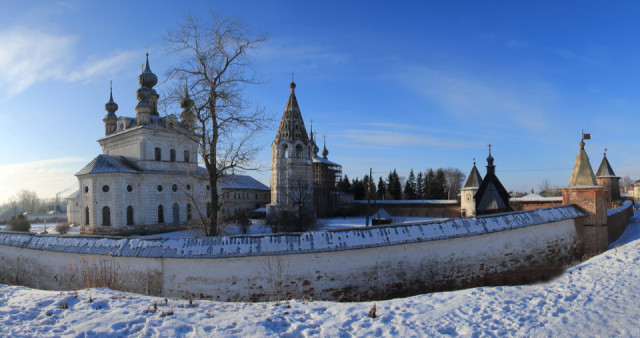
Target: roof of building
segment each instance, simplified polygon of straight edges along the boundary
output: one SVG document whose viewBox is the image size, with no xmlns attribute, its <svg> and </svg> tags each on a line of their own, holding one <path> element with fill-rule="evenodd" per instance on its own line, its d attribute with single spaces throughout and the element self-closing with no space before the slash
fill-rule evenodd
<svg viewBox="0 0 640 338">
<path fill-rule="evenodd" d="M 278 142 L 281 140 L 287 140 L 291 141 L 296 140 L 300 140 L 306 143 L 309 139 L 297 100 L 295 94 L 296 83 L 291 82 L 290 87 L 291 91 L 290 96 L 281 119 L 281 120 L 274 142 Z"/>
<path fill-rule="evenodd" d="M 123 156 L 114 156 L 101 154 L 94 158 L 91 162 L 74 175 L 78 176 L 88 174 L 107 173 L 138 173 L 141 171 Z"/>
<path fill-rule="evenodd" d="M 220 182 L 220 189 L 257 190 L 270 191 L 270 188 L 265 185 L 252 177 L 247 175 L 230 175 L 222 178 Z"/>
<path fill-rule="evenodd" d="M 562 196 L 559 196 L 545 197 L 535 193 L 531 193 L 521 197 L 514 197 L 510 198 L 511 203 L 512 202 L 553 202 L 562 201 Z"/>
<path fill-rule="evenodd" d="M 75 199 L 80 198 L 80 190 L 76 190 L 76 191 L 68 195 L 65 199 Z"/>
<path fill-rule="evenodd" d="M 606 156 L 606 152 L 605 152 L 601 163 L 596 173 L 596 177 L 616 177 L 616 176 Z"/>
<path fill-rule="evenodd" d="M 493 164 L 493 158 L 490 152 L 487 161 L 487 172 L 478 189 L 475 195 L 476 207 L 476 211 L 489 211 L 496 210 L 511 211 L 512 209 L 509 204 L 510 195 L 501 183 L 495 174 L 495 167 Z"/>
<path fill-rule="evenodd" d="M 463 187 L 464 188 L 478 188 L 480 185 L 482 181 L 482 176 L 480 175 L 476 166 L 476 162 L 474 160 L 473 165 L 473 167 Z"/>
<path fill-rule="evenodd" d="M 581 139 L 580 145 L 580 149 L 576 159 L 574 167 L 569 184 L 569 186 L 595 186 L 597 185 L 594 174 L 592 168 L 590 164 L 589 158 L 584 148 L 585 143 Z"/>
</svg>

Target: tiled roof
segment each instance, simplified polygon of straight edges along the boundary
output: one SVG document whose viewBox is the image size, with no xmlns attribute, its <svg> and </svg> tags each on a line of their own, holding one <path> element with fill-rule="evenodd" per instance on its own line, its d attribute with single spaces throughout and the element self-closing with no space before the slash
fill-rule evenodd
<svg viewBox="0 0 640 338">
<path fill-rule="evenodd" d="M 141 171 L 122 156 L 99 155 L 92 160 L 89 164 L 79 171 L 76 175 L 77 176 L 89 174 L 106 173 L 138 173 Z"/>
<path fill-rule="evenodd" d="M 220 189 L 234 189 L 257 190 L 270 191 L 270 188 L 263 184 L 257 180 L 249 176 L 245 175 L 230 175 L 222 178 L 220 182 Z"/>
<path fill-rule="evenodd" d="M 616 176 L 605 154 L 596 174 L 596 177 L 616 177 Z"/>
</svg>

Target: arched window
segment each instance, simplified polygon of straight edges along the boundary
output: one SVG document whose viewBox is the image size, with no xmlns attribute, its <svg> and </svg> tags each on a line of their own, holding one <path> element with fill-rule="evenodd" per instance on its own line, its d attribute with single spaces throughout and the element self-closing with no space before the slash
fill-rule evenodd
<svg viewBox="0 0 640 338">
<path fill-rule="evenodd" d="M 191 220 L 192 218 L 192 208 L 191 204 L 187 204 L 186 213 L 187 211 L 187 220 Z"/>
<path fill-rule="evenodd" d="M 299 158 L 303 158 L 303 149 L 302 145 L 298 144 L 297 146 L 296 144 L 296 157 Z"/>
<path fill-rule="evenodd" d="M 158 223 L 164 223 L 164 214 L 163 207 L 162 205 L 158 205 L 157 211 L 158 215 Z"/>
<path fill-rule="evenodd" d="M 175 149 L 170 149 L 170 160 L 171 162 L 175 162 L 176 160 L 176 153 Z"/>
<path fill-rule="evenodd" d="M 288 158 L 289 156 L 289 152 L 288 145 L 284 144 L 286 145 L 283 145 L 282 151 L 283 157 Z"/>
<path fill-rule="evenodd" d="M 85 225 L 89 225 L 90 218 L 89 215 L 89 207 L 85 207 Z"/>
<path fill-rule="evenodd" d="M 179 213 L 180 215 L 179 209 L 179 205 L 178 203 L 174 203 L 172 207 L 173 223 L 174 226 L 179 226 L 180 218 Z"/>
<path fill-rule="evenodd" d="M 134 213 L 133 208 L 132 206 L 128 206 L 127 209 L 127 225 L 134 225 Z"/>
<path fill-rule="evenodd" d="M 102 209 L 102 225 L 105 226 L 109 226 L 111 225 L 110 218 L 110 209 L 108 206 L 104 206 Z"/>
<path fill-rule="evenodd" d="M 188 150 L 185 150 L 184 153 L 184 162 L 189 162 L 189 156 L 190 158 L 189 154 L 190 155 Z"/>
</svg>

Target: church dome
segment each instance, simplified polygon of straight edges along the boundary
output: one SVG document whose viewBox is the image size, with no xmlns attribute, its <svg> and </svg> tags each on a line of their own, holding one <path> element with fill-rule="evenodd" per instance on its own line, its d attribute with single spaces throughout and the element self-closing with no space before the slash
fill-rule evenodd
<svg viewBox="0 0 640 338">
<path fill-rule="evenodd" d="M 143 72 L 139 75 L 138 80 L 139 84 L 143 87 L 151 88 L 157 84 L 158 80 L 158 78 L 150 69 L 148 55 L 149 55 L 147 52 L 146 57 L 146 67 Z"/>
<path fill-rule="evenodd" d="M 112 115 L 113 114 L 118 110 L 118 106 L 115 102 L 113 98 L 112 91 L 112 87 L 110 90 L 110 97 L 109 101 L 105 104 L 105 109 L 108 113 L 108 115 Z"/>
</svg>

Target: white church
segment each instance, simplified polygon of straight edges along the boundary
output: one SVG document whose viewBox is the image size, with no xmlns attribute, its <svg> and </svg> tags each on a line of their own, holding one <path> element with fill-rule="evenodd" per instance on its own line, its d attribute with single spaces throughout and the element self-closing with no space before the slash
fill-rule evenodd
<svg viewBox="0 0 640 338">
<path fill-rule="evenodd" d="M 195 116 L 192 111 L 193 103 L 186 89 L 180 105 L 183 110 L 179 118 L 172 114 L 163 117 L 159 116 L 157 106 L 159 96 L 153 88 L 159 80 L 150 69 L 147 53 L 146 67 L 137 79 L 141 87 L 135 92 L 138 100 L 135 117 L 116 116 L 118 105 L 114 102 L 112 91 L 105 107 L 107 113 L 104 118 L 105 136 L 98 140 L 103 152 L 77 173 L 79 191 L 68 199 L 69 223 L 80 224 L 83 233 L 117 233 L 166 231 L 186 225 L 204 215 L 210 210 L 206 169 L 198 166 L 198 144 L 194 135 Z"/>
</svg>

